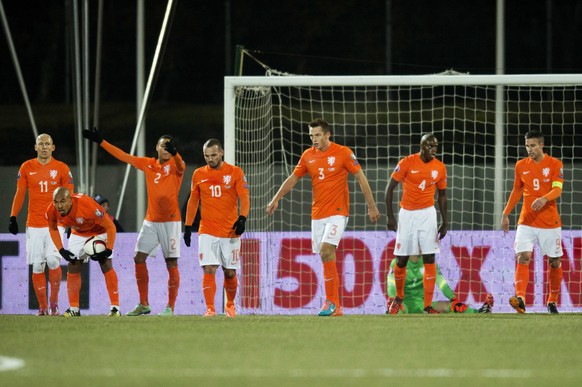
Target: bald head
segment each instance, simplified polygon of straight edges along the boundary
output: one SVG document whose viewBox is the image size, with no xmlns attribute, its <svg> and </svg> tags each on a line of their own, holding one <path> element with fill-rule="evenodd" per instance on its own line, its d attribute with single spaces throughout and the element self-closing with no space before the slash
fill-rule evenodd
<svg viewBox="0 0 582 387">
<path fill-rule="evenodd" d="M 70 191 L 65 187 L 58 187 L 53 193 L 53 202 L 55 207 L 59 212 L 62 216 L 66 216 L 70 211 L 72 207 L 72 201 Z"/>
<path fill-rule="evenodd" d="M 420 148 L 420 157 L 425 163 L 430 161 L 434 159 L 437 153 L 438 147 L 438 141 L 435 135 L 431 133 L 426 133 L 428 134 L 423 135 L 421 139 Z"/>
</svg>

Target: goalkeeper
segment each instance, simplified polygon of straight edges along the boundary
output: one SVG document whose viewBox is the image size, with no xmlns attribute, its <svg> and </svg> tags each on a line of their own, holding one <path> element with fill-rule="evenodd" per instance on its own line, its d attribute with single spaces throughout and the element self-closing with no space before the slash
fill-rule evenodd
<svg viewBox="0 0 582 387">
<path fill-rule="evenodd" d="M 416 314 L 423 313 L 424 305 L 423 272 L 423 258 L 420 256 L 410 256 L 406 268 L 406 277 L 404 286 L 405 294 L 399 313 L 407 313 Z M 450 312 L 461 313 L 491 313 L 494 302 L 494 298 L 491 294 L 487 294 L 484 304 L 478 309 L 473 308 L 458 300 L 454 292 L 451 288 L 437 265 L 436 270 L 436 284 L 441 291 L 450 301 L 433 301 L 432 308 L 440 313 L 446 313 Z M 389 306 L 396 295 L 396 289 L 394 275 L 394 267 L 397 259 L 393 259 L 390 265 L 390 270 L 387 279 L 387 291 L 388 297 L 387 306 Z"/>
</svg>

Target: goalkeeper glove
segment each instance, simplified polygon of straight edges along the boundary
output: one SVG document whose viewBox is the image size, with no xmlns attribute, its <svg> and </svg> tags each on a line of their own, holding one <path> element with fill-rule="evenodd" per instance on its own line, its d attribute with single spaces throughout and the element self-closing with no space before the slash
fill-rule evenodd
<svg viewBox="0 0 582 387">
<path fill-rule="evenodd" d="M 100 145 L 102 143 L 103 139 L 100 134 L 99 130 L 95 127 L 91 130 L 87 129 L 83 129 L 82 133 L 83 137 Z"/>
<path fill-rule="evenodd" d="M 239 236 L 243 234 L 245 230 L 245 225 L 247 218 L 244 216 L 240 215 L 235 223 L 233 225 L 231 229 L 235 231 L 235 235 Z"/>
<path fill-rule="evenodd" d="M 63 248 L 62 247 L 59 251 L 59 252 L 63 258 L 67 261 L 71 263 L 75 261 L 75 255 L 71 252 L 70 251 Z"/>
<path fill-rule="evenodd" d="M 15 216 L 11 216 L 9 220 L 9 226 L 8 228 L 9 232 L 13 234 L 14 235 L 18 234 L 18 226 L 17 221 Z"/>
<path fill-rule="evenodd" d="M 460 301 L 459 301 L 456 297 L 451 299 L 451 311 L 453 311 L 455 313 L 464 313 L 466 310 L 468 306 L 464 303 Z"/>
<path fill-rule="evenodd" d="M 173 140 L 171 139 L 165 143 L 165 147 L 166 151 L 172 155 L 172 156 L 176 156 L 177 152 L 175 145 L 173 142 Z"/>
<path fill-rule="evenodd" d="M 189 247 L 190 247 L 191 243 L 191 226 L 187 226 L 187 224 L 184 228 L 184 233 L 183 238 L 186 246 Z"/>
</svg>

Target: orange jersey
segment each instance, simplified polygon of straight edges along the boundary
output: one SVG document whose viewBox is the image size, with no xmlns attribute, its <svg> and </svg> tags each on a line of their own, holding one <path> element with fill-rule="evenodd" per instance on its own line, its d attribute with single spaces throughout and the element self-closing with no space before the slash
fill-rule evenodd
<svg viewBox="0 0 582 387">
<path fill-rule="evenodd" d="M 562 184 L 564 180 L 563 171 L 563 165 L 561 161 L 544 153 L 544 158 L 538 163 L 528 157 L 517 162 L 515 166 L 515 174 L 514 187 L 523 191 L 523 203 L 518 224 L 541 228 L 554 228 L 561 227 L 561 220 L 557 208 L 556 200 L 549 201 L 540 211 L 532 211 L 531 206 L 534 201 L 550 192 L 554 181 Z"/>
<path fill-rule="evenodd" d="M 248 184 L 241 168 L 222 161 L 221 167 L 217 169 L 206 166 L 196 169 L 192 177 L 190 200 L 194 205 L 188 207 L 188 213 L 186 217 L 186 224 L 192 224 L 197 208 L 196 203 L 201 202 L 201 214 L 199 230 L 199 234 L 206 234 L 222 238 L 235 237 L 232 227 L 237 220 L 239 215 L 237 199 L 241 199 L 241 215 L 247 216 L 248 208 L 243 208 L 243 202 L 249 202 Z"/>
<path fill-rule="evenodd" d="M 18 173 L 17 190 L 13 202 L 11 212 L 11 216 L 17 216 L 22 207 L 27 189 L 28 191 L 28 214 L 26 223 L 27 227 L 47 227 L 47 223 L 45 213 L 48 205 L 52 203 L 54 190 L 59 187 L 64 186 L 72 193 L 74 188 L 73 183 L 73 178 L 68 166 L 64 163 L 52 158 L 46 165 L 40 164 L 36 158 L 27 161 L 22 164 Z"/>
<path fill-rule="evenodd" d="M 434 206 L 434 201 L 436 189 L 442 190 L 447 187 L 447 174 L 445 165 L 439 160 L 435 158 L 426 163 L 422 160 L 418 152 L 401 159 L 391 176 L 395 180 L 402 183 L 403 187 L 403 193 L 401 203 L 401 208 L 408 210 L 414 210 L 426 208 Z"/>
<path fill-rule="evenodd" d="M 131 165 L 143 171 L 145 175 L 148 198 L 148 205 L 145 219 L 152 222 L 182 221 L 181 220 L 178 198 L 179 192 L 182 181 L 185 168 L 185 164 L 182 160 L 179 154 L 163 164 L 160 164 L 157 158 L 139 157 L 128 154 L 104 140 L 101 145 L 105 150 L 118 159 Z"/>
<path fill-rule="evenodd" d="M 326 151 L 322 152 L 313 147 L 305 151 L 302 155 L 293 173 L 299 177 L 309 174 L 311 178 L 313 190 L 312 219 L 321 219 L 336 215 L 348 216 L 350 203 L 348 185 L 347 179 L 348 173 L 354 174 L 361 170 L 361 166 L 350 148 L 332 142 Z"/>
<path fill-rule="evenodd" d="M 108 232 L 108 248 L 112 249 L 115 239 L 115 227 L 113 223 L 106 214 L 104 210 L 92 197 L 82 194 L 71 194 L 72 206 L 70 211 L 64 218 L 55 207 L 54 203 L 51 203 L 46 210 L 46 218 L 50 230 L 56 230 L 58 223 L 71 228 L 72 234 L 89 237 Z"/>
</svg>

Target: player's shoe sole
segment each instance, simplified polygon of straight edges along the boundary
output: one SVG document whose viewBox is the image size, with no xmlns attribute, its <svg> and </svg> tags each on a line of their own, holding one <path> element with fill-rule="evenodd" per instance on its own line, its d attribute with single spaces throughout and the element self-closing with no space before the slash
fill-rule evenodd
<svg viewBox="0 0 582 387">
<path fill-rule="evenodd" d="M 526 312 L 524 301 L 519 297 L 515 296 L 513 296 L 509 299 L 509 303 L 518 313 L 523 314 Z"/>
<path fill-rule="evenodd" d="M 143 304 L 138 304 L 134 309 L 126 314 L 126 316 L 137 316 L 141 315 L 150 314 L 151 312 L 151 308 L 148 304 L 148 306 L 141 305 Z"/>
</svg>

